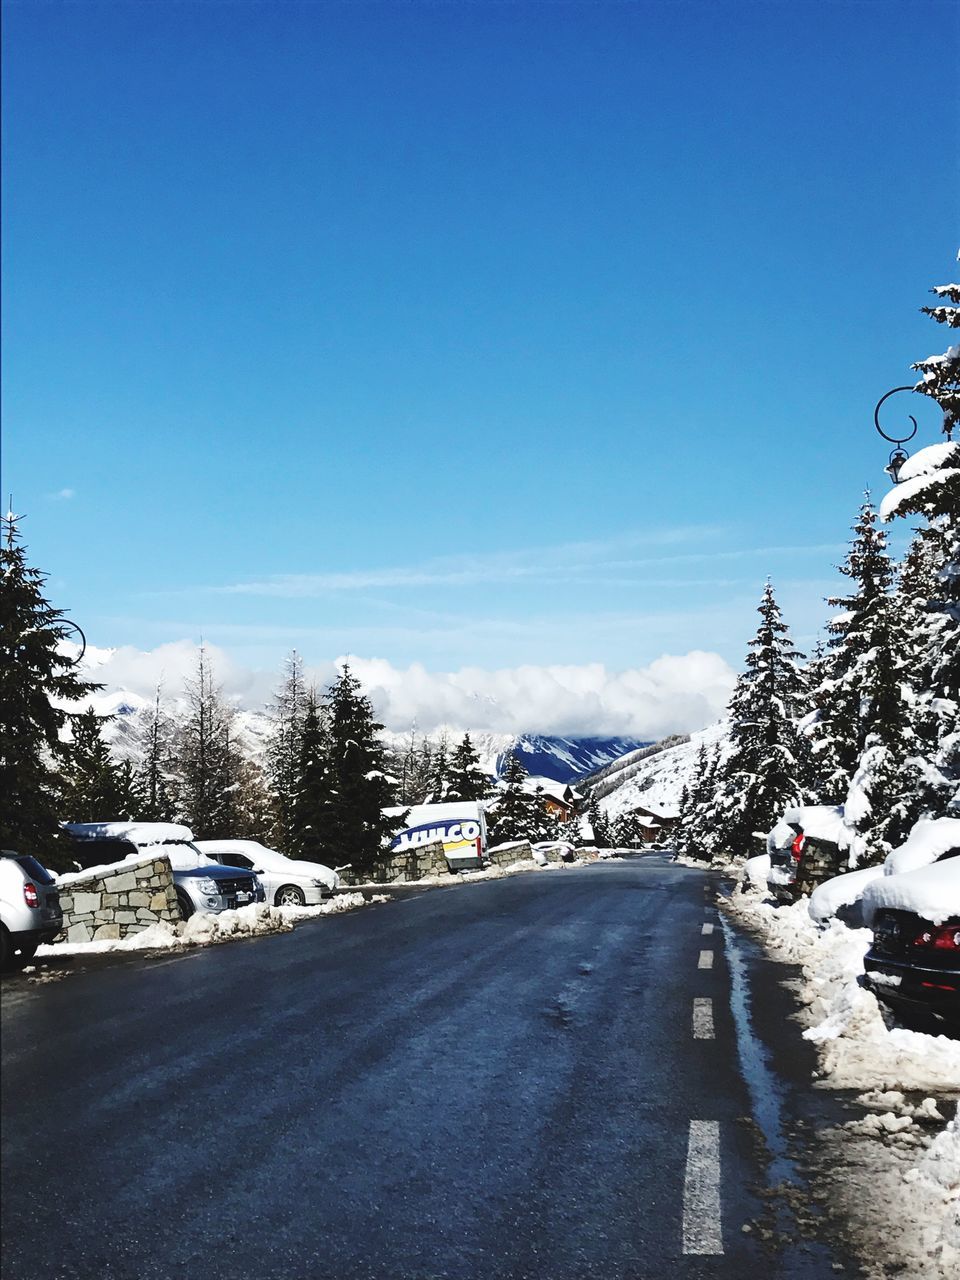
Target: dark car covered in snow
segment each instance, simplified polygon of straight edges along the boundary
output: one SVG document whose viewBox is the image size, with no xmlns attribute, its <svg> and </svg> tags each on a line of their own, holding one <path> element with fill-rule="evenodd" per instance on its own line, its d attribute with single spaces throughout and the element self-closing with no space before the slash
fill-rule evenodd
<svg viewBox="0 0 960 1280">
<path fill-rule="evenodd" d="M 873 881 L 865 890 L 862 901 L 865 922 L 873 932 L 873 943 L 865 956 L 861 984 L 898 1015 L 901 1020 L 924 1030 L 943 1030 L 960 1037 L 960 847 L 943 852 L 933 864 Z"/>
</svg>

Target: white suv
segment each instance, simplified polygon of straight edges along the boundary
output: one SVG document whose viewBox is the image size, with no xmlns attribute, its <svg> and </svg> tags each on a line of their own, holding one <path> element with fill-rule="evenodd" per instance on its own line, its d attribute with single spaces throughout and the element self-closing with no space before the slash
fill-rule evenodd
<svg viewBox="0 0 960 1280">
<path fill-rule="evenodd" d="M 21 968 L 31 960 L 40 944 L 52 942 L 61 930 L 63 919 L 55 877 L 32 856 L 4 850 L 0 859 L 0 968 Z"/>
</svg>

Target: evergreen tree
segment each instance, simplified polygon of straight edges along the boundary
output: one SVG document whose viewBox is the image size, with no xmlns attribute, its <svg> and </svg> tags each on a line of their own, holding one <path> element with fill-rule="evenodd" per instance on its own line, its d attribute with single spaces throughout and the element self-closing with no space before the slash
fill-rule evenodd
<svg viewBox="0 0 960 1280">
<path fill-rule="evenodd" d="M 710 752 L 702 741 L 697 755 L 693 778 L 676 832 L 676 848 L 679 855 L 709 862 L 719 847 L 717 827 L 717 778 L 719 767 L 719 751 Z"/>
<path fill-rule="evenodd" d="M 162 688 L 158 683 L 155 692 L 155 699 L 151 708 L 139 718 L 135 733 L 135 742 L 139 746 L 140 764 L 137 770 L 138 784 L 141 794 L 140 817 L 142 821 L 173 822 L 178 807 L 175 796 L 175 770 L 172 757 L 173 753 L 174 726 L 163 705 Z"/>
<path fill-rule="evenodd" d="M 271 729 L 266 751 L 265 782 L 269 792 L 270 813 L 268 822 L 269 838 L 274 847 L 284 852 L 294 847 L 294 814 L 302 757 L 303 737 L 308 698 L 301 656 L 294 649 L 285 660 L 279 688 L 274 693 L 269 710 Z M 248 771 L 245 782 L 247 792 L 246 807 L 254 810 L 260 803 L 258 788 L 263 782 Z"/>
<path fill-rule="evenodd" d="M 519 757 L 512 750 L 508 755 L 503 769 L 501 790 L 491 821 L 493 843 L 498 844 L 527 839 L 538 839 L 537 833 L 540 829 L 535 798 L 523 787 L 528 774 Z"/>
<path fill-rule="evenodd" d="M 291 853 L 298 858 L 323 864 L 333 861 L 328 852 L 332 845 L 334 817 L 335 784 L 331 776 L 328 735 L 315 694 L 311 691 L 308 695 L 301 737 L 301 754 L 293 807 Z"/>
<path fill-rule="evenodd" d="M 178 747 L 178 791 L 183 817 L 197 839 L 229 838 L 235 835 L 237 818 L 236 790 L 239 784 L 241 761 L 231 737 L 233 714 L 214 679 L 213 667 L 205 648 L 202 644 L 198 652 L 196 674 L 185 684 L 188 707 L 186 719 L 180 729 Z"/>
<path fill-rule="evenodd" d="M 101 726 L 112 717 L 101 717 L 91 707 L 72 720 L 73 748 L 62 775 L 61 812 L 66 822 L 98 822 L 135 820 L 140 818 L 143 799 L 142 787 L 130 761 L 115 763 L 102 736 Z"/>
<path fill-rule="evenodd" d="M 433 803 L 440 803 L 445 800 L 448 788 L 449 770 L 446 733 L 442 733 L 432 760 L 432 768 L 429 775 L 429 800 Z"/>
<path fill-rule="evenodd" d="M 879 644 L 889 645 L 889 595 L 893 580 L 893 564 L 887 550 L 886 531 L 877 528 L 877 516 L 868 495 L 861 507 L 849 553 L 839 571 L 855 585 L 850 595 L 829 598 L 829 605 L 842 611 L 827 624 L 830 637 L 818 687 L 813 694 L 818 714 L 812 729 L 812 742 L 817 775 L 817 790 L 826 803 L 841 804 L 866 744 L 869 722 L 869 708 L 862 699 L 863 663 Z"/>
<path fill-rule="evenodd" d="M 568 842 L 576 848 L 583 844 L 583 837 L 581 829 L 581 817 L 574 806 L 560 822 L 558 828 L 558 838 Z"/>
<path fill-rule="evenodd" d="M 374 720 L 371 702 L 362 692 L 360 683 L 345 664 L 340 675 L 326 695 L 325 706 L 328 729 L 328 754 L 331 784 L 327 852 L 338 864 L 348 863 L 359 873 L 370 872 L 378 860 L 387 854 L 391 840 L 404 826 L 405 815 L 388 817 L 383 811 L 396 803 L 395 780 L 387 774 L 385 749 L 379 735 L 384 727 Z"/>
<path fill-rule="evenodd" d="M 923 755 L 914 765 L 915 790 L 914 813 L 932 816 L 956 815 L 960 810 L 960 444 L 951 438 L 960 422 L 960 345 L 954 345 L 941 355 L 932 356 L 912 366 L 921 376 L 915 389 L 936 401 L 943 411 L 946 443 L 919 451 L 900 472 L 904 483 L 887 495 L 883 505 L 884 518 L 915 514 L 925 518 L 927 539 L 936 549 L 931 555 L 937 562 L 936 582 L 914 636 L 920 654 L 923 683 L 918 694 L 918 732 L 925 745 Z M 960 284 L 936 287 L 937 306 L 922 309 L 939 323 L 960 328 Z"/>
<path fill-rule="evenodd" d="M 450 761 L 447 798 L 451 800 L 478 801 L 484 797 L 490 789 L 490 785 L 480 766 L 479 756 L 474 749 L 468 732 L 456 748 Z"/>
<path fill-rule="evenodd" d="M 610 822 L 600 805 L 596 797 L 592 796 L 589 802 L 587 812 L 588 820 L 593 833 L 593 842 L 596 847 L 603 848 L 610 847 L 611 837 Z"/>
<path fill-rule="evenodd" d="M 4 520 L 3 542 L 0 546 L 0 797 L 0 846 L 37 855 L 56 866 L 55 841 L 61 815 L 58 807 L 59 769 L 71 756 L 72 744 L 61 739 L 61 731 L 74 717 L 63 704 L 77 703 L 102 686 L 81 679 L 72 659 L 60 647 L 72 632 L 61 611 L 53 608 L 43 594 L 45 575 L 28 565 L 18 535 L 15 516 L 10 513 Z"/>
<path fill-rule="evenodd" d="M 798 804 L 803 799 L 807 769 L 806 743 L 798 728 L 808 695 L 800 654 L 794 649 L 770 583 L 766 584 L 758 610 L 761 620 L 730 702 L 729 752 L 722 766 L 715 766 L 715 779 L 705 778 L 705 786 L 716 795 L 713 848 L 721 854 L 749 855 L 755 851 L 755 833 L 764 833 L 772 827 L 785 805 Z"/>
</svg>

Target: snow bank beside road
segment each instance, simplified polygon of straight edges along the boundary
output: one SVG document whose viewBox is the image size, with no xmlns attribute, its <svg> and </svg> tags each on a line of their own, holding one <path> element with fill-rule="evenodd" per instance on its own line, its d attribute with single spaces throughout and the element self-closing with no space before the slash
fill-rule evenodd
<svg viewBox="0 0 960 1280">
<path fill-rule="evenodd" d="M 760 892 L 750 890 L 721 901 L 726 911 L 759 933 L 773 958 L 802 967 L 802 979 L 798 996 L 804 1006 L 807 1027 L 803 1034 L 817 1046 L 820 1077 L 832 1087 L 899 1089 L 960 1092 L 960 1042 L 941 1036 L 928 1035 L 899 1028 L 887 1029 L 875 997 L 856 983 L 873 935 L 866 929 L 852 930 L 835 920 L 821 930 L 811 919 L 805 897 L 788 906 L 774 907 L 765 902 Z"/>
<path fill-rule="evenodd" d="M 811 918 L 805 897 L 788 906 L 775 907 L 763 900 L 762 891 L 751 889 L 720 902 L 729 915 L 759 934 L 773 958 L 802 967 L 798 996 L 803 1006 L 804 1037 L 816 1045 L 820 1086 L 868 1090 L 858 1100 L 878 1112 L 823 1133 L 822 1177 L 826 1180 L 831 1206 L 842 1215 L 860 1254 L 864 1275 L 871 1280 L 886 1280 L 893 1273 L 909 1274 L 912 1280 L 952 1280 L 960 1271 L 960 1133 L 956 1119 L 931 1138 L 930 1127 L 944 1120 L 935 1098 L 925 1097 L 917 1104 L 906 1100 L 903 1090 L 956 1098 L 960 1092 L 960 1041 L 886 1026 L 875 998 L 856 983 L 873 933 L 865 929 L 851 929 L 836 920 L 818 928 Z"/>
<path fill-rule="evenodd" d="M 110 952 L 144 951 L 183 948 L 224 941 L 230 938 L 256 936 L 291 931 L 296 922 L 356 909 L 368 904 L 362 893 L 339 894 L 320 905 L 309 907 L 276 907 L 265 904 L 255 904 L 217 914 L 198 913 L 174 925 L 164 921 L 157 922 L 144 930 L 121 939 L 73 943 L 65 942 L 39 946 L 36 954 L 39 959 L 53 959 L 70 955 L 84 956 Z M 387 900 L 373 897 L 372 902 Z"/>
</svg>

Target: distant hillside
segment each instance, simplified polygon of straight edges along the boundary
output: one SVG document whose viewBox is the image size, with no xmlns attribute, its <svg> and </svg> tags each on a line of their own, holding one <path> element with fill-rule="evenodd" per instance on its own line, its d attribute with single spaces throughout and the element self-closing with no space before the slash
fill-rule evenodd
<svg viewBox="0 0 960 1280">
<path fill-rule="evenodd" d="M 671 737 L 646 748 L 631 752 L 581 782 L 581 788 L 600 801 L 601 809 L 611 818 L 640 806 L 669 817 L 677 815 L 682 787 L 691 783 L 695 775 L 697 758 L 702 743 L 711 749 L 725 738 L 727 724 L 722 721 L 688 737 Z"/>
</svg>

